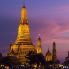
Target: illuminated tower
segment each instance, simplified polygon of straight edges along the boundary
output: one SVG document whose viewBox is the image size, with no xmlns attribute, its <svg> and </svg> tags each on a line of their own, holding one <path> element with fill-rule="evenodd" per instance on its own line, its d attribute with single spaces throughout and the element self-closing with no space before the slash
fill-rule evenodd
<svg viewBox="0 0 69 69">
<path fill-rule="evenodd" d="M 50 51 L 49 52 L 49 48 L 46 54 L 45 58 L 47 62 L 52 61 L 52 55 Z"/>
<path fill-rule="evenodd" d="M 53 46 L 52 55 L 52 60 L 55 62 L 57 60 L 56 51 L 56 44 L 57 43 L 53 42 Z"/>
<path fill-rule="evenodd" d="M 39 34 L 37 42 L 37 53 L 42 53 L 42 47 L 40 46 L 42 46 L 41 42 L 42 44 L 41 39 Z"/>
<path fill-rule="evenodd" d="M 26 56 L 29 52 L 30 51 L 35 51 L 35 48 L 32 42 L 30 35 L 30 30 L 28 22 L 27 14 L 27 10 L 25 6 L 23 6 L 21 10 L 21 14 L 20 23 L 18 29 L 18 34 L 16 40 L 12 45 L 11 43 L 9 54 L 11 56 L 16 56 L 22 64 L 26 63 L 28 60 L 26 57 Z"/>
</svg>

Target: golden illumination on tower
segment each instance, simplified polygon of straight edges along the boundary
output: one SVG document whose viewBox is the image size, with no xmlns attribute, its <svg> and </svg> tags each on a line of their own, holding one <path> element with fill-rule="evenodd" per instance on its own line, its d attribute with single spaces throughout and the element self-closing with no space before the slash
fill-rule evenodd
<svg viewBox="0 0 69 69">
<path fill-rule="evenodd" d="M 40 34 L 38 36 L 37 47 L 37 53 L 42 53 L 42 47 L 40 46 L 42 46 L 41 42 L 42 43 L 41 41 Z"/>
<path fill-rule="evenodd" d="M 27 19 L 27 11 L 25 6 L 23 6 L 21 12 L 21 20 L 24 21 L 22 20 Z"/>
<path fill-rule="evenodd" d="M 18 35 L 21 36 L 25 34 L 28 34 L 26 35 L 30 36 L 30 32 L 28 22 L 27 15 L 27 11 L 25 5 L 23 8 L 22 6 L 21 13 L 21 17 L 20 24 L 18 30 Z"/>
<path fill-rule="evenodd" d="M 28 60 L 26 57 L 26 56 L 30 51 L 34 51 L 35 53 L 35 48 L 32 42 L 30 34 L 30 28 L 28 23 L 27 14 L 27 10 L 25 6 L 23 6 L 21 10 L 21 14 L 20 23 L 18 29 L 18 34 L 15 42 L 11 45 L 9 53 L 10 56 L 16 56 L 22 64 L 26 63 Z"/>
<path fill-rule="evenodd" d="M 32 45 L 32 43 L 30 35 L 30 29 L 28 24 L 27 13 L 26 7 L 24 7 L 26 6 L 22 7 L 21 12 L 21 17 L 20 24 L 18 30 L 18 34 L 17 39 L 15 43 L 22 43 L 24 45 L 28 45 L 26 44 L 31 45 Z"/>
<path fill-rule="evenodd" d="M 52 61 L 52 55 L 50 51 L 49 52 L 49 48 L 48 50 L 45 57 L 47 62 Z"/>
</svg>

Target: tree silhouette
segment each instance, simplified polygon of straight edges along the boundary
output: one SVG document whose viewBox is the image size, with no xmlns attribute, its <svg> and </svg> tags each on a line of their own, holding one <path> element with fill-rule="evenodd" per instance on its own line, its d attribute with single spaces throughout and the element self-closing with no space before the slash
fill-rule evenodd
<svg viewBox="0 0 69 69">
<path fill-rule="evenodd" d="M 6 57 L 2 57 L 0 60 L 0 63 L 6 65 L 11 66 L 20 64 L 20 63 L 16 57 L 12 56 L 4 56 Z"/>
<path fill-rule="evenodd" d="M 45 66 L 46 64 L 45 58 L 44 58 L 43 54 L 39 53 L 41 54 L 38 54 L 34 52 L 30 51 L 27 55 L 27 57 L 26 57 L 29 61 L 28 62 L 30 65 L 35 64 L 37 64 L 37 66 L 42 65 L 40 66 Z"/>
</svg>

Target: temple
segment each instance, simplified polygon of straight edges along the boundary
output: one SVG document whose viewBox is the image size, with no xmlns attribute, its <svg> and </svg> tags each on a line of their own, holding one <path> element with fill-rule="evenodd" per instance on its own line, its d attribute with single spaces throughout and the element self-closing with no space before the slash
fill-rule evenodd
<svg viewBox="0 0 69 69">
<path fill-rule="evenodd" d="M 25 6 L 23 6 L 21 10 L 21 14 L 20 23 L 18 29 L 18 34 L 15 42 L 10 45 L 10 49 L 8 55 L 11 56 L 16 56 L 21 63 L 24 64 L 29 60 L 27 59 L 26 56 L 30 51 L 32 51 L 36 52 L 36 50 L 32 42 L 30 34 L 30 30 L 27 16 L 27 10 Z"/>
<path fill-rule="evenodd" d="M 26 58 L 29 53 L 29 52 L 33 51 L 31 52 L 34 52 L 38 54 L 42 54 L 42 41 L 40 35 L 38 35 L 37 43 L 36 48 L 32 42 L 31 35 L 30 34 L 30 30 L 29 23 L 27 15 L 27 9 L 25 5 L 24 5 L 21 10 L 21 14 L 20 21 L 18 28 L 18 33 L 16 39 L 14 43 L 10 44 L 10 48 L 8 54 L 8 56 L 13 56 L 17 57 L 17 58 L 21 64 L 27 64 L 28 61 L 29 63 L 29 59 Z M 48 50 L 45 57 L 46 59 L 46 61 L 54 61 L 54 63 L 57 59 L 56 52 L 56 44 L 57 43 L 53 42 L 53 47 L 52 54 L 49 50 L 48 48 Z"/>
</svg>

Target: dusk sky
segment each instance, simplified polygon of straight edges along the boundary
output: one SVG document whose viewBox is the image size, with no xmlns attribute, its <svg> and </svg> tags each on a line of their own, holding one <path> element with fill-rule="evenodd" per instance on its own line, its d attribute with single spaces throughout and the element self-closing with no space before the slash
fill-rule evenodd
<svg viewBox="0 0 69 69">
<path fill-rule="evenodd" d="M 61 60 L 61 59 L 64 60 L 67 55 L 67 53 L 69 50 L 69 0 L 26 0 L 27 13 L 30 27 L 32 40 L 33 40 L 34 45 L 36 45 L 37 41 L 38 33 L 39 35 L 39 32 L 42 39 L 42 43 L 43 53 L 45 56 L 45 52 L 46 54 L 48 48 L 49 48 L 51 52 L 52 50 L 52 44 L 54 40 L 56 42 L 57 52 L 58 59 Z M 0 50 L 3 54 L 4 53 L 8 52 L 9 48 L 9 44 L 12 42 L 14 43 L 16 39 L 17 35 L 17 31 L 20 20 L 20 17 L 21 9 L 23 5 L 23 0 L 0 0 Z"/>
</svg>

